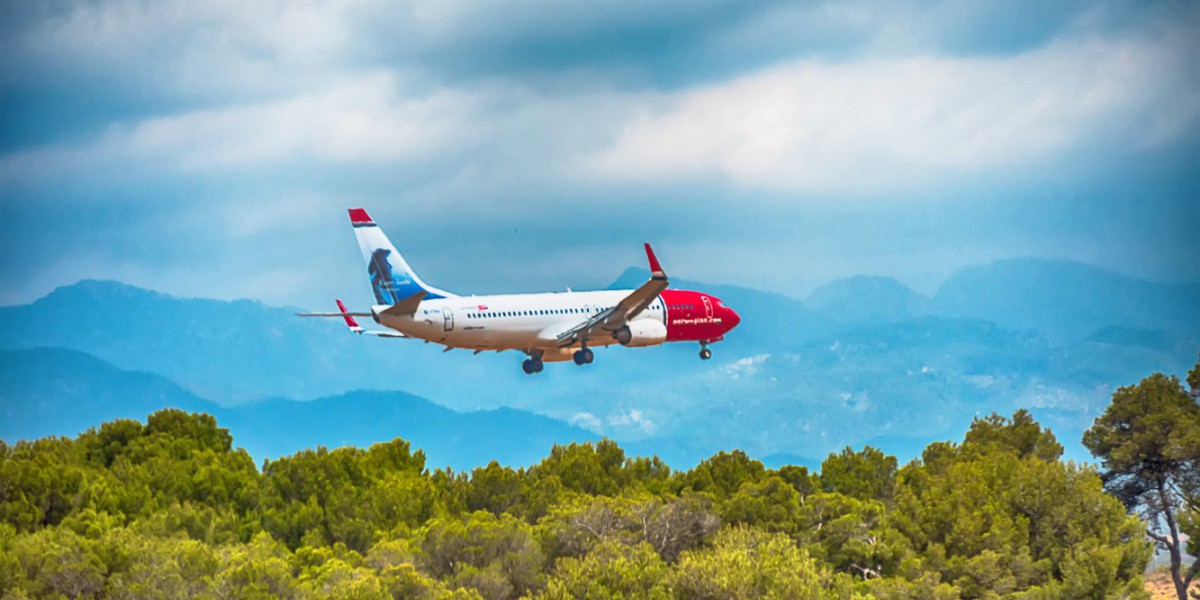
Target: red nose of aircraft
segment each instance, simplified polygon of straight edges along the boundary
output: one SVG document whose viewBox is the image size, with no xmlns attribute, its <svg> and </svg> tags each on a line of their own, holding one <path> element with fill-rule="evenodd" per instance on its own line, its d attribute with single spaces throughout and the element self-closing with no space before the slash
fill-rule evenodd
<svg viewBox="0 0 1200 600">
<path fill-rule="evenodd" d="M 736 311 L 720 302 L 719 305 L 722 310 L 722 322 L 725 326 L 725 331 L 726 333 L 736 327 L 741 321 L 740 315 Z"/>
<path fill-rule="evenodd" d="M 726 319 L 729 323 L 729 329 L 731 330 L 739 324 L 740 324 L 741 320 L 740 316 L 737 312 L 730 308 L 727 308 L 728 314 Z"/>
</svg>

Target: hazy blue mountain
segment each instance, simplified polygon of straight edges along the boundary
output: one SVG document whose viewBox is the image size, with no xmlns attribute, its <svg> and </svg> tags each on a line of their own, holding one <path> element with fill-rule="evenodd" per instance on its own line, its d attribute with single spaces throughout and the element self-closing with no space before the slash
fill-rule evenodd
<svg viewBox="0 0 1200 600">
<path fill-rule="evenodd" d="M 856 276 L 835 281 L 815 289 L 804 302 L 807 307 L 832 320 L 843 324 L 872 325 L 908 320 L 928 312 L 930 299 L 920 295 L 893 278 L 874 276 Z"/>
<path fill-rule="evenodd" d="M 277 457 L 317 443 L 328 446 L 365 446 L 371 443 L 402 437 L 426 452 L 431 466 L 449 465 L 460 470 L 485 465 L 492 460 L 515 466 L 531 465 L 548 455 L 553 445 L 600 439 L 595 434 L 550 418 L 511 408 L 461 413 L 401 392 L 354 391 L 346 394 L 303 402 L 274 400 L 231 408 L 223 412 L 223 420 L 243 446 L 257 457 Z"/>
<path fill-rule="evenodd" d="M 1027 407 L 1054 429 L 1079 459 L 1078 435 L 1108 402 L 1113 389 L 1157 371 L 1183 375 L 1195 361 L 1200 339 L 1193 327 L 1200 304 L 1186 304 L 1195 287 L 1137 282 L 1103 270 L 1055 261 L 1005 261 L 956 274 L 929 303 L 892 279 L 855 277 L 820 288 L 806 301 L 745 288 L 672 279 L 672 287 L 707 290 L 724 299 L 743 316 L 742 325 L 714 348 L 713 361 L 699 361 L 697 344 L 672 344 L 646 349 L 599 348 L 594 365 L 555 364 L 533 378 L 520 373 L 521 353 L 443 352 L 435 345 L 350 335 L 338 319 L 297 319 L 293 310 L 254 303 L 180 299 L 111 282 L 86 282 L 62 288 L 29 306 L 0 308 L 0 347 L 60 346 L 86 352 L 123 369 L 160 374 L 195 396 L 226 404 L 275 398 L 317 398 L 332 437 L 370 422 L 370 399 L 351 393 L 340 403 L 329 398 L 364 388 L 409 393 L 461 413 L 507 407 L 545 416 L 618 441 L 641 454 L 656 454 L 682 469 L 718 451 L 741 447 L 753 456 L 822 457 L 847 445 L 895 443 L 894 453 L 958 435 L 973 417 Z M 612 287 L 635 287 L 649 276 L 643 269 L 629 269 Z M 464 453 L 487 446 L 487 439 L 463 439 Z"/>
<path fill-rule="evenodd" d="M 1200 284 L 1162 284 L 1133 279 L 1101 268 L 1070 261 L 1053 261 L 1034 259 L 1012 259 L 963 269 L 944 282 L 933 298 L 933 309 L 937 314 L 986 319 L 1008 327 L 1032 330 L 1057 338 L 1080 340 L 1102 329 L 1114 326 L 1170 332 L 1193 342 L 1200 337 Z"/>
<path fill-rule="evenodd" d="M 172 379 L 197 394 L 219 401 L 241 400 L 274 396 L 312 396 L 333 391 L 319 384 L 342 367 L 334 357 L 342 345 L 322 331 L 299 326 L 290 312 L 251 301 L 231 302 L 178 298 L 114 282 L 88 280 L 58 289 L 30 305 L 0 308 L 0 342 L 9 347 L 55 346 L 82 350 L 122 368 L 152 371 Z M 330 353 L 313 351 L 324 346 Z"/>
<path fill-rule="evenodd" d="M 27 350 L 0 350 L 0 438 L 11 442 L 17 439 L 33 439 L 54 435 L 74 435 L 104 421 L 120 418 L 144 419 L 148 414 L 164 407 L 176 407 L 191 411 L 212 411 L 218 407 L 181 388 L 163 377 L 151 373 L 124 371 L 82 352 L 57 348 L 38 348 Z"/>
<path fill-rule="evenodd" d="M 454 396 L 454 391 L 480 392 L 489 388 L 479 380 L 493 373 L 486 361 L 469 361 L 469 352 L 447 358 L 419 343 L 362 337 L 349 334 L 340 319 L 300 319 L 295 316 L 296 309 L 265 306 L 259 302 L 183 299 L 110 281 L 85 280 L 59 289 L 29 305 L 0 307 L 0 348 L 62 347 L 84 351 L 123 369 L 149 371 L 162 375 L 197 395 L 226 405 L 275 397 L 311 398 L 363 388 L 400 389 L 424 396 Z M 457 376 L 443 379 L 421 376 L 433 367 L 455 365 Z M 474 384 L 464 373 L 477 373 Z"/>
<path fill-rule="evenodd" d="M 226 408 L 200 398 L 158 375 L 122 370 L 82 352 L 53 348 L 27 350 L 0 350 L 0 438 L 9 442 L 55 435 L 72 436 L 117 417 L 144 420 L 147 415 L 166 406 L 213 414 L 221 426 L 229 428 L 237 445 L 245 448 L 258 460 L 273 458 L 320 445 L 331 447 L 350 445 L 362 447 L 401 436 L 426 452 L 431 467 L 450 465 L 462 471 L 494 460 L 513 465 L 529 465 L 547 455 L 554 444 L 598 439 L 595 434 L 549 418 L 510 408 L 461 413 L 402 392 L 357 391 L 305 402 L 278 399 Z"/>
</svg>

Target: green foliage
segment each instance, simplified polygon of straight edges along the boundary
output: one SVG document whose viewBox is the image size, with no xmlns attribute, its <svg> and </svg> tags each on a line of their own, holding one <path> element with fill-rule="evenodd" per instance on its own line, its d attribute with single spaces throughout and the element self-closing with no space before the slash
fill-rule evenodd
<svg viewBox="0 0 1200 600">
<path fill-rule="evenodd" d="M 492 461 L 485 467 L 472 470 L 469 490 L 466 496 L 466 506 L 469 511 L 485 510 L 497 515 L 509 512 L 526 501 L 527 484 L 523 474 L 509 467 L 501 466 L 497 461 Z"/>
<path fill-rule="evenodd" d="M 532 529 L 527 523 L 508 515 L 496 516 L 487 512 L 479 511 L 462 518 L 448 516 L 435 518 L 415 534 L 419 549 L 418 561 L 425 570 L 437 577 L 450 580 L 459 586 L 476 588 L 487 600 L 514 598 L 541 586 L 542 554 L 532 535 Z"/>
<path fill-rule="evenodd" d="M 711 548 L 690 551 L 683 554 L 676 568 L 667 577 L 676 598 L 802 599 L 844 598 L 849 596 L 848 581 L 838 578 L 799 548 L 794 541 L 782 534 L 773 534 L 746 527 L 735 527 L 722 530 L 716 537 Z"/>
<path fill-rule="evenodd" d="M 719 527 L 720 521 L 712 511 L 712 503 L 707 497 L 693 494 L 665 499 L 644 494 L 613 498 L 584 496 L 571 498 L 555 507 L 535 528 L 535 532 L 548 558 L 579 557 L 589 553 L 596 547 L 613 541 L 630 545 L 646 543 L 664 559 L 672 562 L 681 552 L 701 546 Z"/>
<path fill-rule="evenodd" d="M 901 562 L 911 554 L 911 541 L 891 525 L 889 512 L 881 501 L 870 499 L 862 500 L 836 493 L 810 495 L 803 507 L 803 522 L 798 537 L 813 555 L 838 571 L 866 579 L 895 575 Z"/>
<path fill-rule="evenodd" d="M 821 489 L 821 477 L 816 474 L 810 473 L 807 467 L 801 466 L 786 465 L 779 468 L 775 473 L 778 477 L 782 479 L 792 486 L 801 496 L 805 496 L 815 493 Z"/>
<path fill-rule="evenodd" d="M 350 448 L 306 450 L 293 456 L 267 462 L 264 467 L 261 513 L 263 527 L 294 549 L 302 545 L 328 545 L 340 543 L 364 552 L 372 541 L 376 531 L 422 524 L 435 513 L 437 495 L 433 483 L 423 474 L 425 458 L 422 452 L 410 453 L 408 442 L 397 440 L 386 444 L 376 444 L 366 451 Z"/>
<path fill-rule="evenodd" d="M 300 591 L 292 564 L 292 556 L 285 546 L 264 532 L 260 532 L 249 543 L 222 547 L 220 551 L 220 568 L 214 579 L 213 589 L 216 595 L 249 600 L 276 598 L 290 599 L 299 597 Z"/>
<path fill-rule="evenodd" d="M 977 448 L 983 451 L 998 449 L 1014 452 L 1021 457 L 1034 457 L 1047 461 L 1056 461 L 1062 456 L 1063 448 L 1049 430 L 1043 430 L 1027 411 L 1022 409 L 1015 412 L 1011 420 L 995 414 L 982 419 L 976 417 L 965 437 L 964 448 Z"/>
<path fill-rule="evenodd" d="M 1149 550 L 1140 533 L 1140 522 L 1127 516 L 1119 502 L 1104 492 L 1098 477 L 1089 469 L 1044 458 L 1039 452 L 1015 453 L 1013 442 L 1027 439 L 1028 428 L 1014 426 L 1019 420 L 1008 422 L 1001 419 L 977 420 L 971 430 L 983 429 L 982 434 L 967 433 L 967 440 L 990 439 L 985 445 L 969 441 L 956 450 L 942 447 L 932 453 L 933 468 L 915 463 L 900 471 L 895 526 L 910 540 L 917 555 L 900 568 L 911 578 L 918 572 L 937 572 L 938 580 L 954 584 L 965 598 L 1022 593 L 1040 587 L 1068 582 L 1080 560 L 1070 549 L 1085 547 L 1106 548 L 1112 568 L 1091 570 L 1093 589 L 1111 589 L 1137 581 L 1149 557 Z M 997 432 L 1008 432 L 1016 437 L 1012 442 L 992 439 Z"/>
<path fill-rule="evenodd" d="M 666 600 L 671 597 L 666 582 L 668 566 L 654 549 L 644 542 L 631 545 L 616 541 L 607 541 L 599 544 L 581 558 L 566 557 L 558 560 L 553 575 L 547 583 L 546 589 L 533 597 L 538 600 L 569 600 L 573 599 L 592 600 Z"/>
<path fill-rule="evenodd" d="M 492 463 L 468 473 L 426 469 L 424 455 L 401 439 L 368 448 L 315 449 L 264 463 L 261 473 L 212 417 L 168 410 L 151 415 L 146 424 L 116 420 L 79 436 L 0 445 L 0 594 L 7 598 L 346 598 L 482 599 L 850 598 L 1136 598 L 1148 553 L 1140 528 L 1091 470 L 1059 461 L 1061 446 L 1026 413 L 976 419 L 962 444 L 940 443 L 927 447 L 922 459 L 898 470 L 896 459 L 870 447 L 830 455 L 819 474 L 793 465 L 770 471 L 741 451 L 720 452 L 689 471 L 674 473 L 656 458 L 631 458 L 613 441 L 555 447 L 543 462 L 524 470 Z M 1180 497 L 1179 523 L 1185 532 L 1197 528 L 1194 497 Z M 1192 443 L 1185 431 L 1172 439 L 1171 453 Z"/>
<path fill-rule="evenodd" d="M 735 450 L 729 453 L 723 452 L 703 461 L 696 468 L 680 476 L 678 486 L 682 489 L 686 489 L 707 494 L 718 500 L 724 500 L 738 491 L 745 482 L 756 482 L 765 476 L 765 469 L 761 462 L 750 459 L 743 451 Z"/>
<path fill-rule="evenodd" d="M 1176 377 L 1157 373 L 1143 379 L 1138 385 L 1122 387 L 1114 393 L 1112 403 L 1084 435 L 1083 442 L 1093 454 L 1103 460 L 1102 474 L 1105 487 L 1131 510 L 1141 514 L 1148 524 L 1148 535 L 1169 553 L 1170 571 L 1180 600 L 1186 600 L 1186 589 L 1200 572 L 1196 539 L 1200 534 L 1197 516 L 1200 512 L 1200 375 L 1200 362 L 1188 374 L 1189 390 L 1185 390 Z M 1192 565 L 1185 567 L 1183 556 L 1185 551 L 1193 555 Z M 1192 537 L 1184 548 L 1181 533 Z"/>
<path fill-rule="evenodd" d="M 820 479 L 824 492 L 836 492 L 862 500 L 872 499 L 891 500 L 894 490 L 897 467 L 897 459 L 867 445 L 861 452 L 855 452 L 848 446 L 839 454 L 832 454 L 822 463 Z"/>
<path fill-rule="evenodd" d="M 550 479 L 556 479 L 564 489 L 591 495 L 614 495 L 627 488 L 634 488 L 658 491 L 664 489 L 670 477 L 670 469 L 657 458 L 627 459 L 624 452 L 615 442 L 606 439 L 595 443 L 575 443 L 565 446 L 554 445 L 551 455 L 530 470 L 529 474 L 535 484 Z"/>
<path fill-rule="evenodd" d="M 747 481 L 722 507 L 721 517 L 728 523 L 752 525 L 770 532 L 780 532 L 795 536 L 803 526 L 803 510 L 801 506 L 801 495 L 795 488 L 778 476 L 772 475 L 757 482 Z"/>
</svg>

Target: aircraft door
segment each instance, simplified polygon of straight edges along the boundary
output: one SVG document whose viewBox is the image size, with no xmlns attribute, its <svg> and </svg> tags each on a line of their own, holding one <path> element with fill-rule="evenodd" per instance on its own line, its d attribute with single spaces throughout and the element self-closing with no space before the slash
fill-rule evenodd
<svg viewBox="0 0 1200 600">
<path fill-rule="evenodd" d="M 712 319 L 714 314 L 712 305 L 709 296 L 702 296 L 702 301 L 704 305 L 706 317 Z"/>
<path fill-rule="evenodd" d="M 447 307 L 442 310 L 443 315 L 444 319 L 444 331 L 449 332 L 454 329 L 454 318 L 453 313 L 451 309 Z"/>
</svg>

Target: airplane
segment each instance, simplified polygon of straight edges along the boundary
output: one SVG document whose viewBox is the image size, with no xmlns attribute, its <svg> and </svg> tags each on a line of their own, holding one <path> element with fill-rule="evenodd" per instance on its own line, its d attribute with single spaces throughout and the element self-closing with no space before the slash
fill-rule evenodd
<svg viewBox="0 0 1200 600">
<path fill-rule="evenodd" d="M 577 366 L 594 362 L 593 348 L 617 344 L 630 347 L 656 346 L 668 342 L 699 342 L 701 359 L 711 359 L 712 351 L 708 348 L 740 323 L 740 316 L 717 297 L 703 292 L 668 289 L 669 281 L 649 243 L 644 245 L 651 272 L 651 278 L 635 290 L 622 290 L 462 296 L 425 284 L 363 208 L 351 208 L 348 212 L 370 279 L 376 302 L 368 312 L 350 312 L 339 299 L 337 313 L 301 313 L 302 317 L 342 317 L 352 333 L 380 337 L 418 339 L 445 346 L 444 351 L 461 348 L 479 352 L 517 350 L 527 355 L 521 366 L 526 375 L 542 372 L 545 362 L 573 361 Z M 367 330 L 360 327 L 354 317 L 369 317 L 388 330 Z"/>
</svg>

